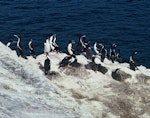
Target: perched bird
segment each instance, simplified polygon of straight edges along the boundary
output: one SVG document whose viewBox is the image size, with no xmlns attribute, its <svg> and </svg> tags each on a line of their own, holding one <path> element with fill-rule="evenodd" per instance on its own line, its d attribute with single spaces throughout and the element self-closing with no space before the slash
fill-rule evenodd
<svg viewBox="0 0 150 118">
<path fill-rule="evenodd" d="M 101 51 L 101 62 L 104 62 L 104 60 L 107 56 L 107 49 L 106 49 L 104 44 L 99 44 L 102 46 Z"/>
<path fill-rule="evenodd" d="M 49 38 L 45 40 L 47 41 L 44 43 L 44 53 L 47 55 L 45 56 L 49 55 L 50 49 L 50 47 Z"/>
<path fill-rule="evenodd" d="M 83 52 L 84 52 L 84 48 L 86 48 L 82 45 L 84 45 L 84 40 L 85 42 L 86 35 L 83 35 L 79 37 L 79 40 L 77 46 L 77 53 L 80 54 Z"/>
<path fill-rule="evenodd" d="M 136 71 L 134 70 L 138 69 L 135 62 L 134 55 L 138 54 L 136 53 L 138 52 L 133 52 L 131 56 L 130 57 L 129 61 L 130 67 L 130 69 Z"/>
<path fill-rule="evenodd" d="M 13 48 L 13 44 L 18 42 L 11 40 L 10 39 L 6 45 L 8 47 L 13 50 L 15 50 Z"/>
<path fill-rule="evenodd" d="M 122 62 L 122 58 L 120 52 L 119 48 L 116 56 L 116 60 L 120 63 Z"/>
<path fill-rule="evenodd" d="M 17 35 L 13 35 L 18 39 L 17 43 L 17 47 L 19 54 L 22 58 L 27 59 L 27 57 L 26 57 L 24 48 L 21 43 L 21 38 Z"/>
<path fill-rule="evenodd" d="M 45 75 L 47 75 L 50 69 L 51 63 L 50 64 L 50 59 L 47 57 L 44 62 L 44 65 Z"/>
<path fill-rule="evenodd" d="M 56 35 L 56 34 L 53 35 L 53 39 L 52 43 L 54 47 L 54 49 L 56 52 L 60 52 L 60 47 L 59 46 L 56 42 L 56 38 L 57 40 Z"/>
<path fill-rule="evenodd" d="M 52 53 L 55 49 L 54 44 L 53 46 L 54 35 L 51 35 L 49 39 L 50 50 Z"/>
<path fill-rule="evenodd" d="M 92 60 L 93 53 L 90 45 L 90 41 L 82 43 L 83 46 L 86 53 L 86 58 L 90 60 Z"/>
<path fill-rule="evenodd" d="M 116 44 L 112 44 L 110 50 L 110 58 L 113 64 L 116 58 L 116 53 L 115 49 L 117 45 Z"/>
<path fill-rule="evenodd" d="M 69 41 L 67 48 L 68 54 L 73 57 L 76 58 L 74 48 L 73 50 L 72 46 L 75 42 L 72 40 L 73 41 Z"/>
<path fill-rule="evenodd" d="M 131 78 L 132 76 L 124 71 L 123 71 L 119 68 L 115 69 L 114 72 L 113 70 L 111 75 L 112 77 L 112 78 L 118 81 L 123 81 L 128 78 Z"/>
<path fill-rule="evenodd" d="M 121 75 L 117 72 L 121 69 L 117 68 L 115 71 L 113 71 L 111 75 L 112 75 L 112 78 L 118 81 L 121 81 Z"/>
<path fill-rule="evenodd" d="M 94 45 L 94 50 L 96 54 L 97 55 L 101 55 L 100 50 L 97 46 L 97 42 L 95 42 Z"/>
<path fill-rule="evenodd" d="M 34 56 L 32 57 L 36 59 L 36 54 L 35 47 L 32 42 L 32 40 L 31 38 L 28 45 L 29 47 L 30 55 Z"/>
</svg>

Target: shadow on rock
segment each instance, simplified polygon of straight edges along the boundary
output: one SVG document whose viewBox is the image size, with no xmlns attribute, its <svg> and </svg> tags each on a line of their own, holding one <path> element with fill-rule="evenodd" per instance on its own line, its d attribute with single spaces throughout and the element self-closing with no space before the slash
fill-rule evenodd
<svg viewBox="0 0 150 118">
<path fill-rule="evenodd" d="M 143 74 L 139 74 L 137 75 L 136 76 L 136 77 L 140 83 L 145 84 L 150 84 L 150 76 L 148 76 Z"/>
<path fill-rule="evenodd" d="M 48 79 L 52 80 L 57 78 L 61 76 L 60 75 L 59 73 L 54 71 L 50 71 L 47 76 L 48 78 Z"/>
<path fill-rule="evenodd" d="M 90 64 L 85 65 L 85 68 L 90 70 L 97 71 L 98 71 L 104 74 L 108 72 L 108 69 L 100 64 L 96 64 L 93 62 L 88 63 Z"/>
</svg>

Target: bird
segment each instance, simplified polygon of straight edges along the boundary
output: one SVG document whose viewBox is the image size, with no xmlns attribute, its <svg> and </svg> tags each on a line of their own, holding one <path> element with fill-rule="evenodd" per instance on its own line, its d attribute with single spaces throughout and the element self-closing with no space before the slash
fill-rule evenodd
<svg viewBox="0 0 150 118">
<path fill-rule="evenodd" d="M 30 55 L 34 56 L 32 57 L 36 59 L 36 54 L 35 47 L 32 42 L 32 40 L 31 38 L 28 45 L 29 47 Z"/>
<path fill-rule="evenodd" d="M 116 53 L 115 49 L 117 45 L 115 43 L 111 45 L 110 52 L 110 58 L 112 62 L 113 64 L 116 58 Z"/>
<path fill-rule="evenodd" d="M 95 42 L 94 45 L 94 50 L 96 54 L 96 55 L 100 55 L 100 50 L 97 46 L 97 42 Z"/>
<path fill-rule="evenodd" d="M 8 47 L 13 50 L 15 50 L 13 48 L 13 44 L 18 42 L 11 40 L 10 39 L 6 45 Z"/>
<path fill-rule="evenodd" d="M 13 35 L 18 39 L 17 43 L 17 47 L 19 54 L 22 58 L 27 59 L 27 57 L 26 57 L 24 48 L 21 43 L 21 38 L 17 35 Z"/>
<path fill-rule="evenodd" d="M 121 69 L 119 68 L 118 68 L 114 71 L 113 71 L 111 75 L 112 75 L 112 78 L 118 81 L 121 81 L 121 75 L 117 72 Z"/>
<path fill-rule="evenodd" d="M 118 51 L 116 55 L 116 59 L 120 64 L 122 61 L 122 59 L 119 48 Z"/>
<path fill-rule="evenodd" d="M 86 58 L 90 60 L 92 60 L 93 53 L 90 45 L 90 41 L 88 41 L 84 43 L 83 46 L 86 53 Z"/>
<path fill-rule="evenodd" d="M 101 51 L 101 62 L 104 62 L 104 60 L 107 56 L 107 49 L 106 49 L 104 44 L 99 44 L 102 46 Z"/>
<path fill-rule="evenodd" d="M 75 43 L 72 39 L 71 41 L 69 41 L 67 48 L 68 54 L 74 58 L 76 58 L 75 52 L 73 48 L 72 47 L 74 46 L 71 46 Z"/>
<path fill-rule="evenodd" d="M 131 70 L 136 71 L 134 70 L 138 69 L 135 62 L 134 55 L 138 54 L 137 53 L 137 51 L 135 51 L 135 53 L 134 51 L 130 57 L 129 61 L 130 67 Z"/>
<path fill-rule="evenodd" d="M 47 55 L 45 56 L 49 55 L 50 49 L 49 36 L 46 40 L 46 42 L 44 44 L 44 53 Z"/>
<path fill-rule="evenodd" d="M 50 52 L 53 52 L 55 49 L 54 44 L 53 46 L 54 35 L 51 35 L 49 39 L 50 48 Z"/>
<path fill-rule="evenodd" d="M 84 53 L 84 47 L 85 49 L 84 44 L 84 43 L 86 36 L 87 35 L 83 35 L 79 37 L 79 40 L 77 46 L 77 50 L 78 54 L 82 54 L 83 51 Z"/>
<path fill-rule="evenodd" d="M 50 59 L 47 57 L 44 62 L 44 66 L 45 74 L 46 76 L 48 74 L 51 67 L 50 68 L 51 64 Z"/>
</svg>

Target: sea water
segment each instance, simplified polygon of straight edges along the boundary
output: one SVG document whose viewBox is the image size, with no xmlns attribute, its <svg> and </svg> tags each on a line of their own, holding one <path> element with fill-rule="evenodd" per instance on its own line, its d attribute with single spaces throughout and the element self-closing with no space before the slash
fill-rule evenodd
<svg viewBox="0 0 150 118">
<path fill-rule="evenodd" d="M 79 35 L 86 34 L 86 40 L 91 41 L 91 46 L 93 46 L 94 42 L 105 43 L 108 52 L 112 43 L 117 43 L 117 49 L 120 49 L 121 54 L 125 62 L 129 62 L 129 58 L 133 51 L 138 51 L 138 53 L 135 57 L 138 65 L 143 65 L 149 68 L 150 66 L 150 11 L 150 0 L 0 0 L 0 40 L 6 44 L 10 39 L 17 40 L 13 35 L 16 34 L 20 35 L 22 38 L 22 43 L 26 50 L 26 53 L 29 54 L 28 43 L 31 38 L 33 39 L 33 42 L 36 47 L 37 54 L 43 53 L 43 44 L 48 36 L 52 34 L 57 34 L 57 42 L 60 46 L 62 51 L 66 52 L 67 43 L 71 40 L 78 42 Z"/>
</svg>

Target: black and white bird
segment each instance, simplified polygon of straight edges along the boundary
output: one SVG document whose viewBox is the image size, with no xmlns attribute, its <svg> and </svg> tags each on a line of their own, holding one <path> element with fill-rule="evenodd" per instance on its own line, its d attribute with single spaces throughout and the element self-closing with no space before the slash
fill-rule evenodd
<svg viewBox="0 0 150 118">
<path fill-rule="evenodd" d="M 67 48 L 68 54 L 73 57 L 76 58 L 75 53 L 75 52 L 72 45 L 76 42 L 72 41 L 74 40 L 70 41 L 69 42 Z"/>
<path fill-rule="evenodd" d="M 45 56 L 49 55 L 50 49 L 49 36 L 46 40 L 46 42 L 44 44 L 44 53 L 47 55 Z"/>
<path fill-rule="evenodd" d="M 107 50 L 104 44 L 99 44 L 102 46 L 101 51 L 101 62 L 104 62 L 104 60 L 107 56 Z"/>
<path fill-rule="evenodd" d="M 10 39 L 6 45 L 8 47 L 13 50 L 14 50 L 13 45 L 13 44 L 18 42 L 11 40 Z"/>
<path fill-rule="evenodd" d="M 116 44 L 112 44 L 110 50 L 110 55 L 109 55 L 112 62 L 113 64 L 116 58 L 116 50 L 115 49 L 117 45 Z"/>
<path fill-rule="evenodd" d="M 84 42 L 86 38 L 86 35 L 83 35 L 79 37 L 79 40 L 77 46 L 77 52 L 78 54 L 82 54 L 84 52 L 84 48 L 86 48 L 82 45 L 84 45 Z"/>
<path fill-rule="evenodd" d="M 32 57 L 36 59 L 36 52 L 35 47 L 32 42 L 32 40 L 31 38 L 28 45 L 29 47 L 30 55 L 34 56 Z"/>
<path fill-rule="evenodd" d="M 54 49 L 56 52 L 60 52 L 60 48 L 58 44 L 56 42 L 56 38 L 57 40 L 56 34 L 53 34 L 53 39 L 52 43 L 54 47 Z"/>
<path fill-rule="evenodd" d="M 90 60 L 92 60 L 92 58 L 93 54 L 92 49 L 90 45 L 90 41 L 82 43 L 83 48 L 84 46 L 84 50 L 86 53 L 86 58 Z"/>
<path fill-rule="evenodd" d="M 133 57 L 137 54 L 136 50 L 135 53 L 134 51 L 130 57 L 129 61 L 130 67 L 131 70 L 136 71 L 134 70 L 138 69 L 136 65 L 135 58 Z"/>
<path fill-rule="evenodd" d="M 90 41 L 86 42 L 88 43 L 85 43 L 86 48 L 85 48 L 87 59 L 90 59 L 91 61 L 93 54 L 92 49 L 90 45 Z"/>
<path fill-rule="evenodd" d="M 46 76 L 48 74 L 51 68 L 51 63 L 49 58 L 47 57 L 44 62 L 44 66 L 45 74 Z"/>
<path fill-rule="evenodd" d="M 122 62 L 122 58 L 119 48 L 116 56 L 116 60 L 120 63 Z"/>
<path fill-rule="evenodd" d="M 118 80 L 116 81 L 121 81 L 121 75 L 117 72 L 121 69 L 119 68 L 118 68 L 114 71 L 113 71 L 111 75 L 113 79 Z"/>
<path fill-rule="evenodd" d="M 21 43 L 21 38 L 17 35 L 13 35 L 18 39 L 17 44 L 17 49 L 19 53 L 19 54 L 22 58 L 27 59 L 27 57 L 26 57 L 24 48 Z"/>
<path fill-rule="evenodd" d="M 51 35 L 49 39 L 50 48 L 50 52 L 53 52 L 55 49 L 54 44 L 53 46 L 54 35 Z"/>
<path fill-rule="evenodd" d="M 94 45 L 94 50 L 96 54 L 97 55 L 101 55 L 100 50 L 97 46 L 97 42 L 95 42 Z"/>
</svg>

